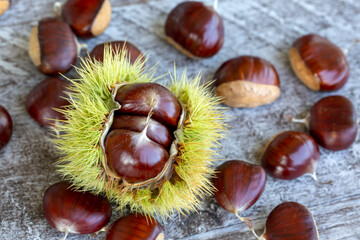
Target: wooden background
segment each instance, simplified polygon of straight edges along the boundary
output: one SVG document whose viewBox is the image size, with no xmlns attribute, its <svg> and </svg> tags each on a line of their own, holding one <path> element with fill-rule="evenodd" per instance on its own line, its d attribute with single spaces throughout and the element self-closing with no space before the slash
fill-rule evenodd
<svg viewBox="0 0 360 240">
<path fill-rule="evenodd" d="M 260 154 L 267 140 L 279 132 L 285 130 L 305 130 L 302 126 L 290 124 L 283 119 L 285 114 L 304 115 L 311 105 L 320 98 L 333 94 L 340 94 L 349 97 L 360 113 L 360 45 L 352 46 L 347 55 L 351 68 L 351 77 L 345 87 L 335 93 L 321 93 L 310 91 L 296 79 L 290 68 L 287 53 L 292 42 L 301 35 L 313 32 L 318 33 L 330 39 L 342 48 L 349 48 L 360 34 L 360 4 L 358 0 L 308 0 L 304 1 L 292 0 L 219 0 L 219 12 L 223 16 L 225 28 L 225 42 L 222 50 L 213 58 L 199 61 L 188 59 L 164 41 L 163 26 L 168 12 L 181 1 L 157 0 L 144 1 L 128 0 L 112 0 L 113 12 L 111 24 L 104 34 L 94 39 L 79 41 L 88 43 L 90 50 L 96 44 L 108 40 L 128 40 L 150 55 L 150 65 L 158 63 L 158 76 L 172 70 L 175 61 L 179 73 L 186 68 L 190 77 L 201 71 L 205 81 L 210 80 L 216 69 L 227 59 L 245 54 L 257 55 L 271 61 L 277 69 L 280 76 L 282 94 L 274 104 L 253 109 L 230 109 L 227 113 L 233 117 L 228 123 L 232 129 L 227 139 L 222 141 L 223 147 L 220 152 L 226 160 L 241 159 L 255 163 L 259 162 Z M 60 239 L 62 235 L 51 228 L 44 218 L 42 210 L 42 197 L 46 188 L 61 178 L 55 172 L 54 163 L 58 157 L 50 141 L 45 129 L 36 124 L 27 114 L 24 102 L 30 89 L 45 78 L 31 63 L 27 53 L 27 48 L 31 27 L 43 17 L 53 16 L 52 10 L 53 0 L 14 0 L 10 10 L 0 17 L 0 104 L 5 106 L 13 117 L 14 125 L 14 133 L 10 144 L 0 152 L 0 239 Z M 317 172 L 319 183 L 315 182 L 309 176 L 291 181 L 277 180 L 269 177 L 265 191 L 257 203 L 242 215 L 254 219 L 258 233 L 262 232 L 266 217 L 275 206 L 284 201 L 296 201 L 305 205 L 313 212 L 320 234 L 320 239 L 341 240 L 360 240 L 360 143 L 359 139 L 347 150 L 336 152 L 321 149 L 321 157 Z M 206 199 L 202 210 L 189 216 L 174 216 L 165 223 L 166 239 L 184 239 L 188 240 L 203 239 L 255 239 L 246 227 L 233 215 L 226 212 L 212 199 Z M 91 239 L 87 236 L 72 236 L 67 239 Z M 104 239 L 104 233 L 98 235 L 95 239 Z M 115 213 L 113 220 L 121 214 Z M 210 5 L 212 1 L 205 1 Z M 169 80 L 166 76 L 163 81 Z"/>
</svg>

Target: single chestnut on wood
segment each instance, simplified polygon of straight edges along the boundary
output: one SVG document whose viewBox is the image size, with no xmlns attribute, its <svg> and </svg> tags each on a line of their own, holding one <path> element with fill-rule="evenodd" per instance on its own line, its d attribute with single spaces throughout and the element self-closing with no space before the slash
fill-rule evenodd
<svg viewBox="0 0 360 240">
<path fill-rule="evenodd" d="M 174 138 L 173 132 L 178 128 L 180 119 L 182 112 L 182 108 L 177 98 L 167 88 L 155 83 L 136 83 L 132 84 L 126 84 L 118 89 L 113 99 L 120 105 L 120 109 L 115 112 L 116 115 L 113 122 L 104 144 L 107 158 L 107 165 L 114 176 L 121 179 L 128 184 L 137 184 L 148 183 L 157 180 L 170 172 L 170 163 L 172 159 L 170 146 L 173 142 Z"/>
<path fill-rule="evenodd" d="M 140 215 L 131 214 L 120 218 L 114 222 L 108 227 L 106 229 L 106 240 L 120 240 L 118 239 L 125 240 L 164 240 L 164 230 L 161 224 L 160 224 L 153 218 Z"/>
<path fill-rule="evenodd" d="M 311 135 L 302 132 L 294 131 L 285 131 L 273 137 L 267 144 L 262 155 L 262 165 L 267 172 L 272 176 L 280 179 L 289 180 L 297 178 L 307 173 L 312 175 L 315 180 L 316 176 L 315 172 L 320 155 L 318 145 Z"/>
<path fill-rule="evenodd" d="M 56 2 L 55 8 L 59 6 L 59 11 L 57 14 L 61 15 L 62 19 L 69 24 L 77 36 L 86 38 L 90 37 L 94 37 L 99 35 L 103 33 L 109 25 L 111 18 L 111 4 L 109 0 L 68 0 L 62 5 Z"/>
<path fill-rule="evenodd" d="M 349 65 L 345 55 L 341 49 L 327 39 L 316 34 L 308 34 L 297 39 L 293 44 L 289 51 L 289 56 L 291 65 L 296 75 L 306 86 L 315 91 L 323 90 L 324 91 L 332 91 L 341 88 L 348 80 L 350 73 Z"/>
<path fill-rule="evenodd" d="M 240 217 L 239 214 L 251 207 L 256 202 L 263 192 L 266 184 L 266 175 L 264 170 L 261 166 L 237 160 L 230 161 L 227 161 L 216 168 L 216 174 L 213 180 L 213 184 L 216 189 L 214 193 L 215 198 L 220 205 L 226 210 L 235 214 L 238 218 L 249 226 L 253 230 L 250 219 Z"/>
<path fill-rule="evenodd" d="M 252 56 L 241 56 L 229 60 L 222 64 L 216 72 L 214 76 L 215 82 L 215 93 L 219 96 L 223 97 L 223 103 L 232 107 L 243 107 L 250 108 L 271 103 L 279 97 L 281 91 L 280 88 L 280 83 L 278 74 L 274 66 L 269 62 L 261 58 Z"/>
<path fill-rule="evenodd" d="M 316 224 L 314 219 L 310 211 L 304 206 L 298 203 L 294 202 L 284 202 L 276 207 L 269 215 L 266 222 L 265 229 L 265 233 L 261 236 L 257 238 L 260 240 L 318 240 L 319 236 Z"/>
<path fill-rule="evenodd" d="M 11 0 L 0 0 L 0 15 L 1 15 L 9 9 L 11 2 Z"/>
<path fill-rule="evenodd" d="M 59 182 L 49 187 L 44 194 L 43 203 L 43 208 L 44 214 L 50 225 L 59 231 L 65 233 L 65 238 L 69 233 L 76 234 L 85 234 L 94 233 L 102 229 L 110 220 L 112 213 L 112 209 L 108 200 L 104 197 L 95 195 L 89 192 L 79 191 L 72 189 L 70 184 L 66 182 Z"/>
<path fill-rule="evenodd" d="M 120 52 L 120 54 L 123 49 L 126 49 L 127 53 L 127 58 L 129 58 L 131 64 L 133 64 L 140 57 L 140 61 L 144 63 L 145 62 L 145 58 L 141 51 L 134 45 L 132 43 L 125 41 L 111 41 L 113 42 L 108 42 L 100 44 L 99 44 L 93 49 L 89 55 L 92 59 L 96 59 L 98 61 L 103 62 L 104 53 L 105 49 L 105 46 L 108 45 L 113 49 L 113 55 L 114 55 L 118 52 Z"/>
<path fill-rule="evenodd" d="M 312 106 L 308 115 L 305 119 L 298 119 L 292 118 L 293 122 L 303 123 L 307 125 L 310 133 L 318 143 L 318 144 L 327 149 L 335 151 L 343 150 L 349 148 L 356 139 L 358 128 L 358 120 L 355 107 L 349 99 L 343 96 L 337 95 L 329 96 L 321 99 Z"/>
<path fill-rule="evenodd" d="M 2 150 L 9 142 L 11 138 L 13 130 L 13 124 L 12 119 L 6 108 L 0 105 L 0 150 Z"/>
<path fill-rule="evenodd" d="M 214 55 L 222 48 L 224 39 L 224 28 L 221 16 L 216 11 L 212 6 L 207 6 L 200 2 L 192 1 L 188 1 L 179 4 L 171 11 L 167 18 L 165 25 L 165 32 L 168 42 L 174 46 L 180 51 L 190 58 L 208 58 Z"/>
<path fill-rule="evenodd" d="M 32 118 L 41 125 L 51 127 L 53 127 L 55 123 L 66 119 L 63 114 L 55 109 L 64 109 L 64 107 L 70 104 L 68 100 L 64 98 L 68 96 L 64 93 L 69 90 L 69 83 L 64 80 L 58 78 L 52 77 L 53 78 L 48 78 L 43 81 L 35 86 L 30 92 L 27 98 L 26 103 L 26 107 L 27 111 Z"/>
<path fill-rule="evenodd" d="M 37 25 L 33 27 L 30 37 L 29 46 L 29 55 L 33 63 L 38 69 L 38 70 L 47 75 L 55 75 L 68 72 L 76 62 L 80 49 L 78 45 L 76 37 L 69 26 L 61 20 L 54 18 L 44 18 Z"/>
</svg>

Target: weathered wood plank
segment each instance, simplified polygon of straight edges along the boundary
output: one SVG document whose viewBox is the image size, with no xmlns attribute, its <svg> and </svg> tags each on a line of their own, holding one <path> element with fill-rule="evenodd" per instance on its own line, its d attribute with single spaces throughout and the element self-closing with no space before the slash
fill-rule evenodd
<svg viewBox="0 0 360 240">
<path fill-rule="evenodd" d="M 305 130 L 302 126 L 290 124 L 283 119 L 284 114 L 299 114 L 304 112 L 317 100 L 330 94 L 312 92 L 300 83 L 291 71 L 286 52 L 294 39 L 305 33 L 316 32 L 327 37 L 343 48 L 347 48 L 359 37 L 360 6 L 357 0 L 329 1 L 314 0 L 298 1 L 294 0 L 254 1 L 249 0 L 243 1 L 222 0 L 219 4 L 219 11 L 224 19 L 226 39 L 223 49 L 213 58 L 200 61 L 189 60 L 164 41 L 163 25 L 168 12 L 180 1 L 150 0 L 123 1 L 112 1 L 114 7 L 112 22 L 104 34 L 94 39 L 80 41 L 88 43 L 90 49 L 98 43 L 113 39 L 119 40 L 126 39 L 134 43 L 142 50 L 150 55 L 150 65 L 158 63 L 158 76 L 172 70 L 175 61 L 179 72 L 187 68 L 188 73 L 193 76 L 201 70 L 205 81 L 209 81 L 217 68 L 225 60 L 243 54 L 250 54 L 266 58 L 274 64 L 280 74 L 282 93 L 280 97 L 274 104 L 254 109 L 230 109 L 228 114 L 234 117 L 227 123 L 232 127 L 231 134 L 222 141 L 223 147 L 220 153 L 227 159 L 242 159 L 252 162 L 259 162 L 260 154 L 267 140 L 280 131 L 291 129 Z M 42 211 L 42 196 L 45 189 L 61 178 L 56 173 L 53 164 L 58 157 L 43 128 L 39 127 L 26 113 L 24 102 L 27 94 L 31 88 L 45 77 L 33 67 L 27 54 L 28 39 L 31 28 L 41 17 L 52 16 L 53 0 L 40 0 L 34 1 L 14 0 L 14 6 L 0 18 L 0 104 L 6 106 L 13 117 L 15 130 L 12 140 L 8 147 L 0 152 L 0 192 L 2 196 L 0 203 L 0 239 L 60 239 L 62 235 L 53 230 L 45 221 Z M 311 178 L 305 177 L 292 181 L 280 181 L 269 177 L 265 192 L 256 204 L 243 215 L 253 217 L 259 233 L 261 232 L 267 216 L 276 205 L 284 201 L 298 201 L 311 209 L 318 224 L 321 239 L 342 240 L 359 240 L 360 216 L 360 142 L 359 137 L 354 145 L 346 151 L 332 152 L 322 149 L 317 173 L 320 182 L 333 182 L 329 184 L 314 183 Z M 240 223 L 237 218 L 221 209 L 213 199 L 206 199 L 203 210 L 186 217 L 174 216 L 165 223 L 167 239 L 254 239 L 244 224 Z M 352 70 L 351 77 L 345 87 L 335 93 L 350 97 L 360 113 L 360 57 L 360 48 L 357 44 L 348 52 L 348 59 Z M 69 239 L 91 239 L 87 236 L 69 236 Z M 103 239 L 105 235 L 101 234 L 94 239 Z M 121 214 L 115 213 L 114 219 Z M 166 76 L 162 82 L 169 80 Z"/>
</svg>

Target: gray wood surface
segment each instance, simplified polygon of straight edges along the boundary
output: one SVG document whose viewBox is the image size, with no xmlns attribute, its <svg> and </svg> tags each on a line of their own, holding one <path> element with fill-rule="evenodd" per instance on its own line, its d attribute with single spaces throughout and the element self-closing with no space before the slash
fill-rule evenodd
<svg viewBox="0 0 360 240">
<path fill-rule="evenodd" d="M 188 59 L 164 41 L 163 26 L 168 12 L 180 1 L 150 0 L 152 1 L 113 0 L 113 15 L 111 24 L 104 34 L 94 39 L 82 41 L 88 43 L 90 50 L 95 44 L 108 40 L 129 40 L 151 56 L 149 65 L 158 63 L 158 76 L 172 70 L 175 61 L 179 72 L 186 68 L 192 77 L 201 70 L 205 81 L 210 80 L 214 72 L 225 60 L 239 55 L 248 54 L 260 56 L 272 62 L 280 74 L 282 94 L 276 102 L 270 105 L 253 109 L 230 109 L 228 113 L 232 118 L 228 123 L 232 128 L 228 137 L 222 141 L 223 147 L 220 152 L 226 160 L 241 159 L 256 163 L 259 162 L 260 154 L 267 140 L 280 131 L 291 129 L 298 130 L 305 130 L 302 126 L 290 124 L 284 120 L 284 114 L 304 115 L 311 105 L 320 98 L 334 93 L 319 93 L 311 91 L 299 82 L 290 69 L 287 52 L 292 42 L 301 35 L 312 32 L 321 34 L 343 48 L 349 48 L 356 38 L 360 38 L 360 2 L 356 0 L 308 0 L 304 1 L 292 0 L 243 0 L 219 0 L 219 12 L 224 17 L 225 31 L 225 43 L 223 49 L 214 58 L 198 61 Z M 0 104 L 5 106 L 13 117 L 14 125 L 14 133 L 11 142 L 0 154 L 0 239 L 59 239 L 63 236 L 50 227 L 44 218 L 42 210 L 42 196 L 47 187 L 60 179 L 53 164 L 58 158 L 45 130 L 37 124 L 27 115 L 24 102 L 30 89 L 45 78 L 31 63 L 27 53 L 27 46 L 31 27 L 42 17 L 52 16 L 53 0 L 14 0 L 11 9 L 0 17 Z M 358 140 L 347 150 L 336 152 L 321 149 L 321 157 L 317 172 L 319 183 L 314 182 L 310 177 L 304 177 L 291 181 L 281 181 L 269 177 L 265 191 L 257 203 L 242 215 L 253 218 L 258 233 L 262 232 L 266 217 L 275 206 L 284 201 L 296 201 L 305 205 L 313 212 L 320 234 L 320 239 L 338 240 L 342 239 L 353 240 L 360 239 L 360 141 Z M 166 239 L 224 239 L 255 239 L 245 225 L 238 221 L 235 216 L 222 210 L 213 199 L 206 199 L 202 210 L 189 216 L 174 216 L 165 223 Z M 336 93 L 349 97 L 360 113 L 360 44 L 350 48 L 347 56 L 351 67 L 351 76 L 348 83 Z M 67 239 L 90 239 L 89 236 L 72 236 Z M 99 234 L 95 239 L 105 239 L 104 234 Z M 115 213 L 113 220 L 121 214 Z"/>
</svg>

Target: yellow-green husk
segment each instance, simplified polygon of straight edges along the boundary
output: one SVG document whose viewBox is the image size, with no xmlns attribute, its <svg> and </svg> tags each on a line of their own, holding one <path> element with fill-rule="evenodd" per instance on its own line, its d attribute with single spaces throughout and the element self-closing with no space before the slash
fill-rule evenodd
<svg viewBox="0 0 360 240">
<path fill-rule="evenodd" d="M 134 64 L 129 63 L 125 49 L 115 50 L 116 54 L 111 54 L 111 49 L 106 47 L 103 63 L 88 59 L 82 60 L 81 67 L 76 69 L 80 77 L 71 81 L 72 85 L 68 92 L 70 104 L 63 112 L 67 119 L 55 126 L 62 134 L 54 140 L 62 156 L 58 162 L 58 171 L 77 188 L 98 194 L 105 193 L 110 200 L 118 205 L 121 210 L 128 205 L 131 210 L 152 216 L 157 216 L 164 218 L 176 211 L 183 213 L 188 213 L 199 208 L 203 197 L 211 194 L 213 189 L 210 179 L 214 172 L 211 167 L 216 158 L 216 150 L 220 145 L 218 141 L 222 136 L 224 128 L 224 110 L 219 104 L 219 99 L 212 94 L 209 84 L 202 85 L 199 75 L 192 79 L 188 79 L 185 72 L 178 79 L 175 72 L 168 87 L 168 88 L 185 106 L 187 113 L 183 130 L 179 140 L 179 154 L 175 162 L 175 172 L 178 177 L 165 181 L 156 194 L 149 187 L 144 189 L 126 189 L 119 187 L 118 182 L 105 174 L 103 166 L 104 158 L 99 142 L 108 115 L 114 106 L 111 97 L 111 90 L 118 82 L 127 82 L 131 83 L 155 81 L 153 68 L 143 73 L 143 61 L 138 61 Z"/>
</svg>

